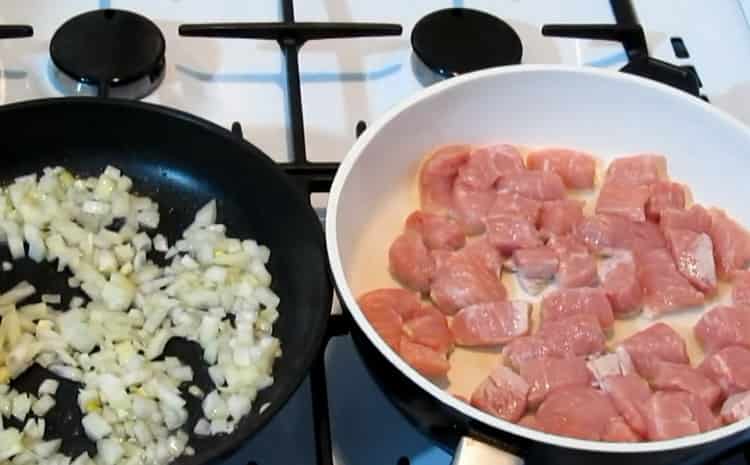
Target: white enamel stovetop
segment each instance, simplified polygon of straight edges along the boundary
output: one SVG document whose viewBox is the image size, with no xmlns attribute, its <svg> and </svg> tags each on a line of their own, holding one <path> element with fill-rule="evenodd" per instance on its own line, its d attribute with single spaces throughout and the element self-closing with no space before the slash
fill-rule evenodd
<svg viewBox="0 0 750 465">
<path fill-rule="evenodd" d="M 49 81 L 48 41 L 58 25 L 79 12 L 105 7 L 129 9 L 150 17 L 160 26 L 167 40 L 167 75 L 161 87 L 145 100 L 186 110 L 228 127 L 234 120 L 242 123 L 245 136 L 277 161 L 288 160 L 283 62 L 276 43 L 256 41 L 182 38 L 177 35 L 177 25 L 189 22 L 279 21 L 280 9 L 278 0 L 128 0 L 65 0 L 4 0 L 0 9 L 0 23 L 29 23 L 35 28 L 34 38 L 0 41 L 0 104 L 61 94 Z M 315 161 L 341 161 L 354 139 L 354 127 L 358 120 L 372 121 L 400 100 L 422 88 L 412 71 L 409 37 L 413 24 L 426 13 L 449 6 L 465 6 L 489 11 L 507 20 L 522 37 L 525 63 L 562 63 L 617 68 L 625 64 L 625 55 L 618 44 L 580 40 L 543 38 L 538 30 L 543 23 L 610 23 L 614 21 L 608 0 L 568 0 L 564 2 L 533 0 L 400 1 L 296 0 L 296 17 L 302 21 L 356 21 L 395 22 L 404 25 L 404 35 L 396 38 L 331 40 L 305 44 L 300 57 L 308 154 Z M 679 64 L 693 64 L 698 71 L 710 101 L 750 125 L 750 0 L 634 0 L 635 8 L 646 31 L 652 55 Z M 347 337 L 333 339 L 327 351 L 333 441 L 337 465 L 393 465 L 406 463 L 404 456 L 416 465 L 448 465 L 451 458 L 410 426 L 386 400 L 365 371 Z M 307 381 L 285 409 L 259 434 L 226 463 L 243 465 L 252 460 L 261 465 L 313 464 L 315 457 Z M 677 60 L 670 45 L 670 37 L 682 36 L 691 57 Z"/>
</svg>

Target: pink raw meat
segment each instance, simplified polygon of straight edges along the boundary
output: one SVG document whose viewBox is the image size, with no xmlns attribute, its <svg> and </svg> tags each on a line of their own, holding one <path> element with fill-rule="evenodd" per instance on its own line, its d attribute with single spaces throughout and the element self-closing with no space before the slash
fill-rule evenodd
<svg viewBox="0 0 750 465">
<path fill-rule="evenodd" d="M 453 213 L 461 222 L 464 227 L 467 234 L 474 235 L 482 233 L 485 229 L 484 220 L 496 197 L 496 191 L 492 188 L 481 189 L 468 186 L 460 182 L 455 182 L 453 190 Z"/>
<path fill-rule="evenodd" d="M 520 367 L 528 361 L 548 357 L 566 358 L 566 356 L 572 356 L 572 354 L 559 353 L 539 336 L 524 336 L 513 340 L 503 348 L 503 355 L 509 366 L 516 370 L 520 370 Z"/>
<path fill-rule="evenodd" d="M 535 415 L 531 414 L 527 414 L 518 421 L 518 425 L 537 430 L 541 430 L 541 426 L 536 419 Z"/>
<path fill-rule="evenodd" d="M 699 367 L 700 371 L 719 385 L 726 396 L 750 390 L 750 350 L 744 347 L 738 346 L 728 346 L 706 357 Z"/>
<path fill-rule="evenodd" d="M 646 220 L 645 211 L 645 207 L 649 197 L 649 189 L 648 185 L 636 186 L 606 182 L 601 189 L 596 204 L 595 212 L 599 215 L 610 215 L 619 216 L 635 222 L 642 222 Z"/>
<path fill-rule="evenodd" d="M 502 177 L 525 170 L 523 160 L 518 150 L 511 145 L 501 144 L 476 148 L 472 151 L 466 164 L 459 169 L 458 182 L 475 189 L 487 189 L 493 187 L 496 181 Z"/>
<path fill-rule="evenodd" d="M 689 392 L 695 395 L 710 408 L 716 405 L 720 399 L 722 394 L 720 386 L 696 369 L 687 364 L 658 361 L 654 365 L 654 373 L 650 380 L 651 384 L 655 389 L 669 391 L 675 390 Z"/>
<path fill-rule="evenodd" d="M 727 399 L 722 406 L 720 414 L 725 423 L 732 423 L 746 418 L 750 416 L 750 391 L 734 394 Z"/>
<path fill-rule="evenodd" d="M 513 193 L 512 192 L 496 192 L 493 203 L 487 213 L 487 218 L 499 216 L 511 216 L 524 218 L 534 225 L 537 223 L 542 206 L 542 202 Z"/>
<path fill-rule="evenodd" d="M 750 271 L 746 271 L 737 271 L 733 274 L 732 285 L 732 300 L 735 305 L 750 305 Z"/>
<path fill-rule="evenodd" d="M 696 338 L 702 346 L 705 352 L 710 354 L 732 345 L 738 345 L 750 348 L 750 308 L 737 306 L 720 305 L 704 312 L 701 318 L 694 327 L 694 333 Z"/>
<path fill-rule="evenodd" d="M 541 302 L 542 329 L 551 322 L 556 321 L 578 314 L 589 314 L 595 316 L 602 329 L 607 330 L 612 328 L 614 320 L 611 306 L 604 290 L 597 288 L 579 288 L 575 289 L 564 289 L 552 292 L 546 295 Z"/>
<path fill-rule="evenodd" d="M 719 277 L 726 279 L 731 278 L 731 274 L 736 270 L 745 268 L 750 260 L 750 237 L 745 229 L 739 224 L 732 219 L 723 211 L 716 209 L 711 209 L 712 225 L 709 233 L 713 242 L 716 265 Z"/>
<path fill-rule="evenodd" d="M 535 415 L 538 422 L 544 431 L 548 433 L 592 440 L 602 440 L 607 434 L 610 429 L 610 423 L 619 416 L 607 395 L 600 391 L 584 385 L 579 384 L 559 388 L 549 394 L 539 407 Z"/>
<path fill-rule="evenodd" d="M 648 383 L 642 378 L 636 374 L 628 374 L 626 375 L 618 375 L 606 377 L 601 385 L 603 390 L 609 395 L 616 409 L 620 413 L 631 428 L 635 432 L 641 437 L 645 437 L 648 432 L 648 428 L 646 420 L 646 413 L 644 408 L 652 394 Z"/>
<path fill-rule="evenodd" d="M 647 185 L 652 184 L 666 177 L 667 165 L 666 158 L 660 155 L 647 154 L 624 157 L 613 160 L 609 165 L 607 169 L 605 182 L 612 182 L 624 185 Z"/>
<path fill-rule="evenodd" d="M 519 301 L 503 301 L 482 303 L 468 306 L 461 309 L 452 320 L 451 329 L 457 344 L 467 346 L 482 346 L 503 344 L 515 338 L 529 334 L 530 325 L 529 317 L 530 309 L 530 304 Z"/>
<path fill-rule="evenodd" d="M 395 239 L 389 250 L 389 269 L 394 278 L 405 286 L 419 292 L 425 292 L 429 290 L 431 281 L 436 270 L 435 262 L 424 243 L 421 235 L 410 231 L 402 234 Z"/>
<path fill-rule="evenodd" d="M 690 363 L 687 352 L 685 342 L 675 330 L 666 324 L 659 322 L 630 336 L 622 342 L 623 347 L 627 350 L 639 374 L 647 379 L 654 376 L 656 362 L 661 361 L 688 364 Z"/>
<path fill-rule="evenodd" d="M 597 269 L 597 265 L 595 257 L 587 252 L 581 253 L 567 253 L 560 255 L 560 261 L 558 277 L 558 282 L 561 288 L 574 288 L 594 286 L 598 284 L 599 280 Z"/>
<path fill-rule="evenodd" d="M 513 254 L 513 268 L 521 285 L 527 293 L 534 295 L 538 294 L 554 277 L 559 265 L 557 254 L 551 249 L 547 247 L 539 247 L 531 249 L 518 249 Z"/>
<path fill-rule="evenodd" d="M 530 387 L 527 400 L 530 407 L 534 408 L 540 404 L 550 392 L 568 386 L 589 386 L 592 380 L 591 375 L 585 365 L 584 357 L 577 357 L 568 359 L 546 358 L 529 360 L 522 364 L 520 370 L 521 375 Z M 541 420 L 538 415 L 537 419 Z"/>
<path fill-rule="evenodd" d="M 448 371 L 450 366 L 445 354 L 425 345 L 414 342 L 404 335 L 401 340 L 399 353 L 404 360 L 411 366 L 423 375 L 429 377 L 443 377 Z"/>
<path fill-rule="evenodd" d="M 670 229 L 687 229 L 699 233 L 709 233 L 711 229 L 712 219 L 710 213 L 706 209 L 701 206 L 696 204 L 686 210 L 670 208 L 663 210 L 660 217 L 660 225 L 663 231 Z"/>
<path fill-rule="evenodd" d="M 381 289 L 366 293 L 358 298 L 358 304 L 366 318 L 378 334 L 382 337 L 385 342 L 395 350 L 399 352 L 402 332 L 403 319 L 400 313 L 399 307 L 405 306 L 404 310 L 410 312 L 409 308 L 413 299 L 419 305 L 418 301 L 413 296 L 408 296 L 409 292 L 401 289 Z"/>
<path fill-rule="evenodd" d="M 704 293 L 710 295 L 715 293 L 717 289 L 717 279 L 713 253 L 713 244 L 708 234 L 696 232 L 684 229 L 667 229 L 665 235 L 673 258 L 678 270 L 695 288 Z"/>
<path fill-rule="evenodd" d="M 506 291 L 500 280 L 477 261 L 469 259 L 461 255 L 456 255 L 448 260 L 435 274 L 430 291 L 430 295 L 433 301 L 440 310 L 447 314 L 453 314 L 463 307 L 479 303 L 506 300 Z"/>
<path fill-rule="evenodd" d="M 704 301 L 704 295 L 692 287 L 689 281 L 679 272 L 669 251 L 665 249 L 654 249 L 641 256 L 638 264 L 639 272 L 639 278 L 644 294 L 644 313 L 649 317 L 654 317 L 682 309 L 702 305 Z"/>
<path fill-rule="evenodd" d="M 408 320 L 421 315 L 425 313 L 425 308 L 420 302 L 418 294 L 404 289 L 396 288 L 383 288 L 367 292 L 360 296 L 358 300 L 359 305 L 367 308 L 368 311 L 378 313 L 390 309 L 394 311 L 404 320 Z M 366 312 L 364 308 L 362 312 Z"/>
<path fill-rule="evenodd" d="M 493 274 L 493 276 L 500 276 L 502 269 L 503 258 L 496 248 L 492 246 L 486 236 L 481 236 L 469 242 L 463 249 L 461 249 L 458 253 L 471 260 L 475 261 Z"/>
<path fill-rule="evenodd" d="M 586 245 L 578 240 L 575 236 L 571 234 L 565 235 L 552 235 L 547 242 L 547 246 L 555 251 L 560 256 L 564 254 L 577 253 L 585 253 L 589 251 Z"/>
<path fill-rule="evenodd" d="M 636 265 L 632 253 L 628 251 L 620 251 L 599 262 L 598 272 L 602 282 L 602 286 L 611 304 L 615 318 L 621 318 L 628 317 L 641 311 L 643 300 L 642 290 L 638 279 Z"/>
<path fill-rule="evenodd" d="M 588 189 L 593 187 L 596 168 L 596 161 L 592 156 L 583 152 L 568 149 L 558 148 L 549 148 L 533 151 L 527 155 L 527 165 L 530 170 L 550 171 L 559 175 L 568 188 L 577 189 Z"/>
<path fill-rule="evenodd" d="M 539 216 L 539 228 L 543 235 L 548 236 L 553 235 L 563 235 L 571 233 L 576 225 L 583 219 L 583 208 L 584 204 L 582 201 L 571 199 L 563 199 L 543 202 Z"/>
<path fill-rule="evenodd" d="M 426 157 L 425 161 L 421 167 L 419 175 L 419 187 L 421 208 L 426 211 L 437 213 L 447 213 L 453 209 L 453 186 L 460 168 L 467 162 L 471 148 L 469 145 L 447 145 L 439 148 Z"/>
<path fill-rule="evenodd" d="M 590 355 L 600 353 L 605 349 L 606 338 L 602 330 L 597 317 L 591 314 L 583 313 L 569 316 L 558 320 L 546 322 L 537 334 L 551 349 L 554 354 Z"/>
<path fill-rule="evenodd" d="M 503 255 L 509 255 L 518 249 L 539 247 L 543 245 L 538 233 L 533 224 L 526 219 L 518 216 L 503 215 L 490 217 L 486 220 L 487 237 L 490 243 L 500 251 Z"/>
<path fill-rule="evenodd" d="M 420 307 L 418 314 L 411 318 L 405 320 L 403 327 L 403 333 L 412 341 L 429 347 L 441 353 L 446 353 L 450 351 L 453 346 L 454 341 L 445 316 L 438 310 L 430 305 L 425 305 Z"/>
<path fill-rule="evenodd" d="M 613 215 L 597 215 L 585 218 L 576 226 L 574 233 L 575 238 L 593 251 L 600 254 L 611 254 L 614 250 L 625 249 L 637 254 L 644 253 L 651 250 L 665 247 L 666 243 L 658 226 L 649 222 L 632 222 L 625 218 Z"/>
<path fill-rule="evenodd" d="M 665 440 L 704 432 L 719 426 L 717 419 L 705 404 L 692 394 L 679 391 L 661 391 L 653 394 L 645 405 L 645 409 L 648 433 L 648 440 Z"/>
<path fill-rule="evenodd" d="M 681 210 L 685 208 L 686 199 L 685 198 L 685 189 L 681 184 L 668 181 L 659 181 L 649 186 L 649 197 L 646 206 L 646 214 L 647 218 L 653 221 L 659 221 L 662 211 L 669 209 L 676 209 Z"/>
<path fill-rule="evenodd" d="M 520 420 L 526 409 L 529 386 L 525 380 L 507 367 L 500 365 L 476 388 L 471 397 L 471 405 L 496 416 L 515 423 Z"/>
<path fill-rule="evenodd" d="M 497 186 L 498 191 L 504 191 L 518 194 L 528 198 L 543 201 L 561 199 L 565 197 L 565 187 L 561 177 L 554 173 L 543 171 L 524 171 L 503 178 L 498 181 Z"/>
<path fill-rule="evenodd" d="M 591 359 L 587 362 L 587 367 L 591 372 L 598 384 L 602 386 L 606 378 L 618 375 L 636 374 L 635 368 L 629 355 L 625 349 L 621 346 L 616 348 L 614 352 L 605 354 Z"/>
<path fill-rule="evenodd" d="M 620 416 L 618 416 L 611 419 L 602 438 L 603 441 L 614 442 L 639 442 L 642 438 L 632 429 L 624 418 Z"/>
<path fill-rule="evenodd" d="M 421 235 L 427 248 L 432 249 L 442 249 L 453 250 L 462 248 L 465 244 L 466 240 L 463 228 L 455 219 L 445 216 L 427 212 L 416 211 L 408 216 L 405 225 L 406 230 L 413 231 Z"/>
</svg>

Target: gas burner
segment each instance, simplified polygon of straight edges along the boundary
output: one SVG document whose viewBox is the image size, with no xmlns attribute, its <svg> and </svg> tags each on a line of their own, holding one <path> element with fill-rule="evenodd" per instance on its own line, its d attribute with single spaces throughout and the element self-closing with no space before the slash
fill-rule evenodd
<svg viewBox="0 0 750 465">
<path fill-rule="evenodd" d="M 411 60 L 420 81 L 428 83 L 462 74 L 487 68 L 521 63 L 523 45 L 518 35 L 509 24 L 494 16 L 477 10 L 462 8 L 452 8 L 435 11 L 420 19 L 414 27 L 411 37 L 411 43 L 417 59 Z"/>
<path fill-rule="evenodd" d="M 51 40 L 50 47 L 51 60 L 54 65 L 53 75 L 57 85 L 64 94 L 109 96 L 123 98 L 140 99 L 152 92 L 162 81 L 165 68 L 165 39 L 158 27 L 147 18 L 128 11 L 109 9 L 103 9 L 84 13 L 70 19 L 57 30 Z"/>
</svg>

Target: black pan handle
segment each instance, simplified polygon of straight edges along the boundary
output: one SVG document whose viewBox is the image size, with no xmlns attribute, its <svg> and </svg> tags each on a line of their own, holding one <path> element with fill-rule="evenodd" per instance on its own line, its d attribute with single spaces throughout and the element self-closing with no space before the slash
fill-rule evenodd
<svg viewBox="0 0 750 465">
<path fill-rule="evenodd" d="M 524 460 L 515 455 L 468 436 L 461 437 L 461 439 L 453 457 L 452 465 L 524 465 Z"/>
<path fill-rule="evenodd" d="M 33 36 L 33 28 L 28 25 L 0 25 L 0 39 L 19 38 L 25 37 L 29 37 Z"/>
</svg>

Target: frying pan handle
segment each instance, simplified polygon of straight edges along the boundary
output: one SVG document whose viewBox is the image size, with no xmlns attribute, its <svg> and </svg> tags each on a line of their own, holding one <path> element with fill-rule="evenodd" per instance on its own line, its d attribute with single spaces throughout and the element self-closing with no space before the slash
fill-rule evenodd
<svg viewBox="0 0 750 465">
<path fill-rule="evenodd" d="M 465 435 L 460 441 L 453 458 L 452 465 L 524 465 L 524 460 L 517 456 Z"/>
</svg>

